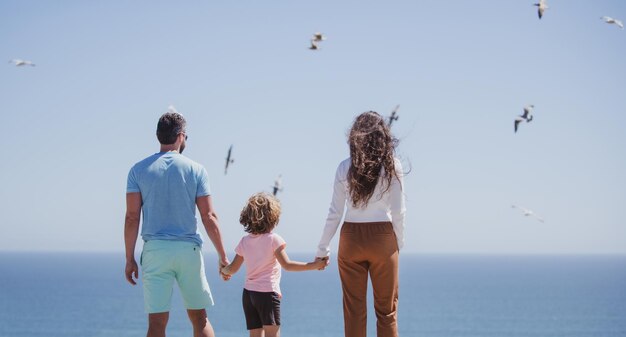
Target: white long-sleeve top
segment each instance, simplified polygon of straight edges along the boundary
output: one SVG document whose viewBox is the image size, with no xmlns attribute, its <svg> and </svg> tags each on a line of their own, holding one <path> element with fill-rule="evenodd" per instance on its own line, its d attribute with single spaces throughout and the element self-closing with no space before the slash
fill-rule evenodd
<svg viewBox="0 0 626 337">
<path fill-rule="evenodd" d="M 394 157 L 394 165 L 398 178 L 394 177 L 388 190 L 384 193 L 386 182 L 383 178 L 384 170 L 379 178 L 373 194 L 365 208 L 355 208 L 349 194 L 347 176 L 352 160 L 348 158 L 340 163 L 336 172 L 332 199 L 322 237 L 318 246 L 317 256 L 322 257 L 330 255 L 330 242 L 334 236 L 345 213 L 345 222 L 353 222 L 357 223 L 390 221 L 393 226 L 399 249 L 401 249 L 404 242 L 405 200 L 403 186 L 403 173 L 400 161 Z"/>
</svg>

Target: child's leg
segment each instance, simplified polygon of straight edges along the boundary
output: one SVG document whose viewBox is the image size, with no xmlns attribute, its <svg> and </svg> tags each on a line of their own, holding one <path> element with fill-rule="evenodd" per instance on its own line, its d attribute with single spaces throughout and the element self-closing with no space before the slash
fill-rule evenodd
<svg viewBox="0 0 626 337">
<path fill-rule="evenodd" d="M 264 337 L 263 328 L 262 322 L 257 310 L 254 305 L 254 297 L 256 296 L 256 292 L 250 291 L 244 288 L 242 296 L 242 300 L 244 313 L 246 321 L 246 326 L 249 331 L 249 337 Z"/>
<path fill-rule="evenodd" d="M 264 324 L 263 329 L 265 333 L 265 337 L 279 337 L 280 335 L 280 325 L 265 325 Z"/>
<path fill-rule="evenodd" d="M 250 332 L 250 337 L 278 337 L 280 325 L 280 295 L 275 292 L 263 292 L 249 291 L 244 289 L 244 303 L 244 311 L 246 314 L 247 328 Z"/>
<path fill-rule="evenodd" d="M 253 329 L 249 330 L 249 336 L 252 337 L 264 337 L 264 330 L 263 328 L 259 328 L 257 329 Z"/>
</svg>

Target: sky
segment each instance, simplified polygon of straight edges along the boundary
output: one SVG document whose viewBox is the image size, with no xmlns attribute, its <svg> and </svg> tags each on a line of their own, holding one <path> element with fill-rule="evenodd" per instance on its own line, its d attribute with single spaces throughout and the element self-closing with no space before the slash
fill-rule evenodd
<svg viewBox="0 0 626 337">
<path fill-rule="evenodd" d="M 225 245 L 230 255 L 244 233 L 237 219 L 249 195 L 270 189 L 279 173 L 285 188 L 278 196 L 284 209 L 276 231 L 287 241 L 287 252 L 314 253 L 325 223 L 336 166 L 349 155 L 345 136 L 357 114 L 371 109 L 386 116 L 399 104 L 399 118 L 391 128 L 400 141 L 396 154 L 403 162 L 407 203 L 405 253 L 482 254 L 626 254 L 626 132 L 626 31 L 599 19 L 605 15 L 626 20 L 625 1 L 552 0 L 541 21 L 532 0 L 487 2 L 465 1 L 218 1 L 6 1 L 0 2 L 0 69 L 0 95 L 3 106 L 0 127 L 7 153 L 0 165 L 0 251 L 122 252 L 126 178 L 131 165 L 159 150 L 155 134 L 157 119 L 172 105 L 187 118 L 189 139 L 184 154 L 207 168 Z M 526 104 L 534 104 L 534 120 L 513 133 L 513 121 Z M 318 51 L 308 50 L 309 40 L 316 31 L 328 36 Z M 546 220 L 542 223 L 512 208 L 512 203 L 530 208 Z M 223 171 L 226 153 L 231 144 L 235 161 L 226 176 Z M 17 58 L 33 61 L 36 67 L 16 67 L 6 61 Z M 330 247 L 335 254 L 338 234 Z M 215 251 L 208 243 L 205 252 Z"/>
</svg>

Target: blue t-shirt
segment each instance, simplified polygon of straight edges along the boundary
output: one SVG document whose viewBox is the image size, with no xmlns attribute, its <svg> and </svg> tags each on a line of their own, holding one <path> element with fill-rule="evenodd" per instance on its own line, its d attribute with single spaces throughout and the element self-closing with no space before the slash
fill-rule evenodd
<svg viewBox="0 0 626 337">
<path fill-rule="evenodd" d="M 196 211 L 196 197 L 211 195 L 207 170 L 203 166 L 176 152 L 159 152 L 139 162 L 132 167 L 128 175 L 127 184 L 127 193 L 140 192 L 142 197 L 142 208 L 143 220 L 141 233 L 143 241 L 158 240 L 170 240 L 194 242 L 201 246 L 202 240 L 197 224 Z"/>
</svg>

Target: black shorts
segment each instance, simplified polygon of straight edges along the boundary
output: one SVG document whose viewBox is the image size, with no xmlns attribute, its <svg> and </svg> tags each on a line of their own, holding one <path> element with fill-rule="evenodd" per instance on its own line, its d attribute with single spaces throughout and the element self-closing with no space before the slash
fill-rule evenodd
<svg viewBox="0 0 626 337">
<path fill-rule="evenodd" d="M 246 320 L 247 329 L 249 330 L 262 328 L 265 325 L 280 325 L 280 296 L 275 292 L 262 292 L 250 291 L 244 288 L 242 298 L 243 308 Z"/>
</svg>

